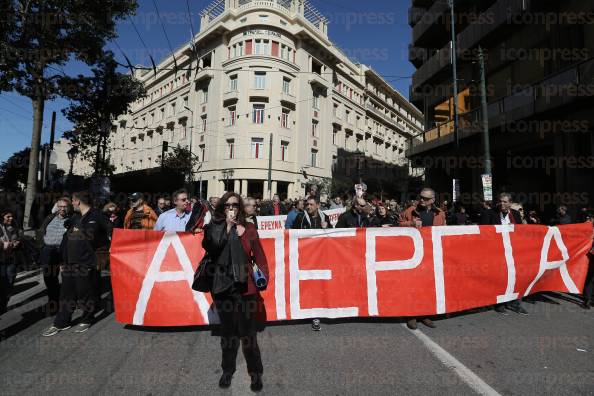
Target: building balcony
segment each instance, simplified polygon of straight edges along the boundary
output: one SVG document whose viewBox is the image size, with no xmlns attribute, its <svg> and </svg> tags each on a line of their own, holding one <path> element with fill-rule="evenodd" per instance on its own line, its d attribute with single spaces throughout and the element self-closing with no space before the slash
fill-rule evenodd
<svg viewBox="0 0 594 396">
<path fill-rule="evenodd" d="M 195 77 L 194 82 L 198 83 L 204 80 L 210 79 L 214 79 L 214 72 L 211 68 L 207 68 L 199 70 Z"/>
<path fill-rule="evenodd" d="M 311 73 L 309 77 L 309 81 L 308 81 L 312 86 L 316 86 L 323 89 L 329 89 L 330 87 L 330 82 L 329 82 L 320 75 L 315 73 Z"/>
<path fill-rule="evenodd" d="M 231 102 L 236 102 L 239 100 L 239 96 L 240 94 L 238 90 L 233 90 L 235 91 L 231 91 L 223 93 L 223 101 L 225 104 Z"/>
<path fill-rule="evenodd" d="M 325 36 L 327 35 L 328 20 L 312 6 L 310 2 L 306 0 L 215 0 L 201 12 L 201 31 L 205 30 L 221 19 L 230 12 L 236 14 L 240 14 L 247 11 L 261 9 L 268 10 L 272 10 L 285 15 L 291 18 L 300 17 L 306 21 Z"/>
<path fill-rule="evenodd" d="M 568 109 L 578 101 L 586 99 L 592 99 L 592 95 L 579 96 L 579 92 L 589 93 L 587 88 L 594 80 L 594 57 L 548 77 L 541 81 L 528 87 L 522 91 L 489 103 L 488 110 L 489 126 L 490 130 L 504 128 L 506 124 L 559 110 L 563 108 Z M 454 141 L 454 135 L 453 120 L 424 132 L 408 140 L 407 157 L 421 154 Z M 463 139 L 482 131 L 482 109 L 478 108 L 460 115 L 459 132 L 459 139 Z M 564 87 L 563 91 L 559 92 L 559 87 Z"/>
<path fill-rule="evenodd" d="M 342 130 L 343 128 L 343 120 L 338 117 L 335 115 L 333 115 L 332 119 L 332 123 L 337 130 Z"/>
<path fill-rule="evenodd" d="M 437 75 L 448 70 L 451 63 L 451 46 L 449 42 L 445 47 L 438 51 L 413 74 L 412 85 L 413 91 L 415 91 L 423 85 L 430 81 Z"/>
<path fill-rule="evenodd" d="M 370 111 L 387 122 L 394 127 L 399 129 L 403 129 L 402 125 L 399 125 L 396 120 L 375 108 L 372 104 L 368 103 L 367 102 L 365 108 L 369 111 Z"/>
<path fill-rule="evenodd" d="M 423 62 L 427 61 L 427 50 L 423 48 L 416 47 L 411 44 L 410 43 L 408 50 L 408 56 L 409 60 L 414 66 L 418 68 L 422 66 Z"/>
<path fill-rule="evenodd" d="M 457 35 L 458 50 L 466 50 L 474 48 L 482 41 L 493 35 L 497 34 L 500 28 L 508 29 L 510 25 L 509 23 L 510 19 L 531 9 L 531 4 L 535 0 L 499 0 L 482 14 L 489 17 L 492 22 L 488 23 L 481 23 L 483 19 L 478 17 L 476 22 L 468 26 L 461 32 Z"/>
<path fill-rule="evenodd" d="M 422 18 L 426 11 L 426 9 L 425 8 L 417 7 L 413 7 L 415 6 L 409 8 L 408 15 L 408 20 L 409 26 L 414 27 Z"/>
<path fill-rule="evenodd" d="M 288 93 L 282 92 L 281 92 L 280 96 L 280 100 L 281 104 L 287 104 L 294 108 L 297 102 L 297 101 L 296 97 Z"/>
<path fill-rule="evenodd" d="M 413 43 L 417 46 L 421 47 L 431 45 L 432 43 L 444 41 L 444 33 L 447 33 L 445 21 L 446 13 L 448 10 L 448 2 L 444 0 L 439 0 L 434 2 L 430 8 L 424 13 L 419 21 L 413 28 Z"/>
<path fill-rule="evenodd" d="M 248 96 L 251 98 L 266 98 L 266 102 L 271 95 L 271 91 L 269 87 L 263 88 L 265 89 L 250 88 L 248 92 Z"/>
</svg>

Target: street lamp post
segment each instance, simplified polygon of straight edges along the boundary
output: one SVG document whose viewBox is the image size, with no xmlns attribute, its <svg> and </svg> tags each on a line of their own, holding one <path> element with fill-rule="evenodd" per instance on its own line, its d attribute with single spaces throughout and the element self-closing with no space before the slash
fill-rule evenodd
<svg viewBox="0 0 594 396">
<path fill-rule="evenodd" d="M 76 146 L 72 146 L 67 152 L 67 155 L 70 162 L 70 166 L 68 175 L 66 181 L 67 186 L 68 184 L 68 188 L 72 188 L 73 169 L 73 165 L 75 160 L 78 153 L 78 149 Z"/>
<path fill-rule="evenodd" d="M 183 107 L 190 112 L 192 117 L 192 123 L 190 127 L 189 154 L 188 177 L 188 184 L 190 192 L 190 195 L 193 195 L 194 191 L 193 186 L 193 179 L 192 175 L 193 169 L 192 152 L 193 144 L 193 132 L 194 116 L 194 111 L 187 106 Z M 187 124 L 185 127 L 187 128 Z"/>
<path fill-rule="evenodd" d="M 226 169 L 222 171 L 223 177 L 225 181 L 225 189 L 228 193 L 229 191 L 228 183 L 230 176 L 231 178 L 234 174 L 234 170 L 232 169 Z"/>
<path fill-rule="evenodd" d="M 459 125 L 458 102 L 458 84 L 457 61 L 457 50 L 456 33 L 455 24 L 456 20 L 455 11 L 455 0 L 448 0 L 448 4 L 450 8 L 451 26 L 451 56 L 453 76 L 453 93 L 454 97 L 453 99 L 454 121 L 454 133 L 455 143 L 456 147 L 459 147 Z"/>
</svg>

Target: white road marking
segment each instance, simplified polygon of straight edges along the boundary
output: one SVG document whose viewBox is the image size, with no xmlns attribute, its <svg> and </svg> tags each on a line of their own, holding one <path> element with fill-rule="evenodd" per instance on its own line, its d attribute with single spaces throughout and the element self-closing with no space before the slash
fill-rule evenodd
<svg viewBox="0 0 594 396">
<path fill-rule="evenodd" d="M 421 331 L 417 329 L 413 331 L 408 331 L 411 333 L 421 341 L 433 355 L 447 367 L 453 370 L 466 384 L 480 395 L 497 396 L 501 396 L 499 393 L 484 381 L 472 371 Z M 402 326 L 406 328 L 405 324 Z"/>
</svg>

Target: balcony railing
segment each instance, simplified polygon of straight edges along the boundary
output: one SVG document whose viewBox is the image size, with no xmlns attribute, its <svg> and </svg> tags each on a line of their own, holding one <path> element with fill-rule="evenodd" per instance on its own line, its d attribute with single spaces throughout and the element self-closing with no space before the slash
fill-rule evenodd
<svg viewBox="0 0 594 396">
<path fill-rule="evenodd" d="M 459 50 L 465 50 L 473 48 L 475 46 L 488 35 L 494 33 L 499 27 L 509 23 L 510 18 L 521 14 L 530 9 L 531 4 L 531 0 L 500 0 L 483 13 L 493 21 L 489 23 L 482 22 L 482 18 L 477 18 L 477 22 L 474 23 L 465 28 L 457 37 L 458 47 Z"/>
<path fill-rule="evenodd" d="M 448 44 L 438 51 L 414 73 L 412 81 L 413 90 L 424 84 L 447 66 L 451 64 L 451 42 L 448 42 Z"/>
<path fill-rule="evenodd" d="M 594 58 L 590 58 L 557 73 L 553 74 L 521 91 L 489 103 L 488 108 L 489 125 L 490 129 L 518 120 L 524 119 L 539 114 L 545 113 L 562 106 L 568 105 L 582 97 L 592 97 L 587 88 L 594 83 Z M 447 143 L 454 130 L 452 120 L 415 136 L 408 141 L 407 147 L 408 155 L 414 155 L 432 147 Z M 459 116 L 459 137 L 463 138 L 482 131 L 482 110 L 478 108 Z M 585 94 L 580 96 L 580 92 Z"/>
<path fill-rule="evenodd" d="M 488 36 L 496 32 L 498 28 L 506 24 L 512 16 L 519 15 L 530 9 L 533 0 L 499 0 L 490 8 L 483 13 L 493 19 L 493 23 L 481 23 L 477 22 L 470 25 L 457 35 L 457 46 L 458 54 L 465 50 L 473 48 Z M 438 51 L 430 58 L 415 72 L 412 83 L 413 89 L 417 88 L 426 83 L 438 73 L 451 64 L 451 42 L 448 42 L 443 48 Z M 409 60 L 414 61 L 419 61 L 417 54 L 409 51 Z M 479 22 L 485 18 L 478 18 Z M 421 21 L 415 28 L 422 24 Z"/>
<path fill-rule="evenodd" d="M 280 11 L 291 17 L 298 15 L 302 17 L 317 29 L 327 35 L 327 29 L 328 21 L 308 0 L 216 0 L 201 12 L 201 30 L 205 29 L 225 13 L 230 10 L 234 10 L 240 12 L 253 8 L 268 8 Z"/>
<path fill-rule="evenodd" d="M 416 43 L 423 38 L 430 29 L 440 22 L 444 17 L 445 12 L 448 10 L 448 2 L 444 0 L 436 0 L 433 4 L 424 14 L 423 16 L 416 24 L 413 28 L 413 43 Z"/>
</svg>

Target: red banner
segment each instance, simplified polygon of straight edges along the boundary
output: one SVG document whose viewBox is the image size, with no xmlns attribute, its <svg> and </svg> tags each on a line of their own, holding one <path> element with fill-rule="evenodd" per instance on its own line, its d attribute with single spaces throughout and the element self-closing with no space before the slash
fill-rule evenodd
<svg viewBox="0 0 594 396">
<path fill-rule="evenodd" d="M 269 288 L 262 293 L 269 321 L 325 317 L 329 318 L 378 316 L 388 317 L 433 315 L 465 310 L 513 300 L 536 292 L 547 291 L 581 293 L 588 268 L 587 253 L 592 245 L 592 225 L 588 223 L 556 227 L 524 225 L 426 227 L 421 229 L 401 227 L 357 229 L 266 231 L 259 231 L 270 269 Z M 111 273 L 117 322 L 149 326 L 180 326 L 216 323 L 218 319 L 211 306 L 212 296 L 190 290 L 194 272 L 203 254 L 200 235 L 123 230 L 117 229 L 114 234 L 111 251 Z"/>
</svg>

